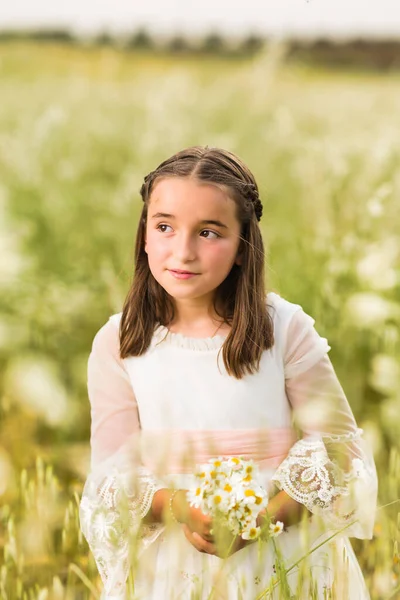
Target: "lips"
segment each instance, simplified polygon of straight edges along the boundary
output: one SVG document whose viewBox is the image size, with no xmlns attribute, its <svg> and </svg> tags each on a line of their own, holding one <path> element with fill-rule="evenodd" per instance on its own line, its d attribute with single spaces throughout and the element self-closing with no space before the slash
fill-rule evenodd
<svg viewBox="0 0 400 600">
<path fill-rule="evenodd" d="M 198 275 L 197 273 L 189 272 L 190 271 L 174 270 L 169 270 L 170 275 L 175 279 L 178 280 L 188 280 L 192 279 Z"/>
</svg>

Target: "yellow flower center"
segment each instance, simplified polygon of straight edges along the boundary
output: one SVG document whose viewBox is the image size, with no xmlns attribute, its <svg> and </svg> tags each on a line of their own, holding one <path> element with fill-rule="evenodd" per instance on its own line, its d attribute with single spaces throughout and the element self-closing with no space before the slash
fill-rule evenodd
<svg viewBox="0 0 400 600">
<path fill-rule="evenodd" d="M 249 532 L 249 536 L 251 537 L 255 537 L 257 532 L 256 533 L 256 529 L 255 528 L 251 528 Z"/>
</svg>

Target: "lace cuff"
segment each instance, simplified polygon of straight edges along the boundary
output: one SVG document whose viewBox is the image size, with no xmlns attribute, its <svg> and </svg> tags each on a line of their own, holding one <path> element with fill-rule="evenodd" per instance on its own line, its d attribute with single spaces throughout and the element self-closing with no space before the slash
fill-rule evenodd
<svg viewBox="0 0 400 600">
<path fill-rule="evenodd" d="M 136 470 L 135 478 L 129 473 L 114 467 L 110 474 L 106 476 L 92 472 L 85 483 L 80 504 L 80 526 L 94 556 L 104 587 L 104 594 L 101 600 L 123 599 L 130 567 L 130 553 L 134 547 L 137 556 L 156 539 L 165 527 L 160 523 L 145 524 L 141 521 L 150 509 L 154 493 L 165 486 L 159 485 L 149 472 L 141 467 Z"/>
<path fill-rule="evenodd" d="M 358 429 L 355 433 L 315 438 L 304 438 L 294 444 L 285 460 L 279 466 L 271 480 L 298 502 L 302 504 L 312 513 L 320 516 L 328 527 L 339 528 L 349 525 L 344 535 L 367 539 L 371 538 L 375 516 L 377 487 L 376 472 L 373 459 L 361 450 L 360 441 L 362 430 Z"/>
</svg>

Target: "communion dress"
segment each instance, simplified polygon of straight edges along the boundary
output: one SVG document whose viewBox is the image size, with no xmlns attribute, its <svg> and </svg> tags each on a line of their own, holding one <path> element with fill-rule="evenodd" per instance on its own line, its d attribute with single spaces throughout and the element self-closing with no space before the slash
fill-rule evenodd
<svg viewBox="0 0 400 600">
<path fill-rule="evenodd" d="M 80 503 L 80 526 L 94 557 L 103 583 L 102 600 L 202 600 L 311 599 L 363 600 L 370 597 L 349 538 L 371 539 L 376 509 L 377 479 L 374 461 L 327 354 L 331 347 L 314 329 L 314 319 L 301 308 L 271 291 L 265 298 L 274 326 L 274 346 L 263 352 L 258 372 L 238 380 L 226 373 L 220 351 L 225 337 L 194 338 L 171 332 L 158 323 L 149 348 L 141 357 L 119 358 L 119 326 L 121 314 L 113 315 L 95 336 L 88 364 L 88 390 L 91 407 L 91 465 Z M 300 524 L 288 526 L 278 537 L 249 544 L 226 559 L 197 551 L 186 538 L 181 525 L 144 522 L 156 490 L 167 487 L 188 489 L 193 487 L 195 466 L 211 458 L 241 456 L 257 463 L 261 482 L 270 498 L 282 490 L 309 510 Z M 277 556 L 286 570 L 286 587 L 277 578 Z"/>
</svg>

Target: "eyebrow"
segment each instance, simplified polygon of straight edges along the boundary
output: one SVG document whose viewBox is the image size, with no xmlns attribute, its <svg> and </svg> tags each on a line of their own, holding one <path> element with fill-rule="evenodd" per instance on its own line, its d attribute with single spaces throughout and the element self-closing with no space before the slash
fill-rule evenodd
<svg viewBox="0 0 400 600">
<path fill-rule="evenodd" d="M 211 224 L 212 225 L 219 226 L 217 227 L 228 229 L 228 226 L 218 220 L 211 220 L 207 219 L 199 222 L 200 224 L 205 225 Z M 154 214 L 151 218 L 152 220 L 155 219 L 163 218 L 170 219 L 175 219 L 175 216 L 171 214 L 158 212 Z"/>
</svg>

